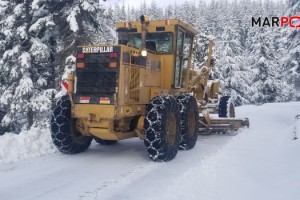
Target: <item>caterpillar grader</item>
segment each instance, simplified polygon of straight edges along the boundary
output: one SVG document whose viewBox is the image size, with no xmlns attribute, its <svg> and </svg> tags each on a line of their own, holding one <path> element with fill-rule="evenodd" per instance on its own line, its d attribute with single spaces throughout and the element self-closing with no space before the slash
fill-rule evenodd
<svg viewBox="0 0 300 200">
<path fill-rule="evenodd" d="M 89 147 L 93 139 L 100 144 L 113 144 L 120 140 L 137 137 L 143 140 L 150 159 L 157 161 L 168 161 L 174 158 L 179 150 L 189 150 L 195 146 L 199 132 L 221 132 L 238 129 L 244 126 L 249 126 L 249 119 L 236 119 L 233 104 L 228 96 L 219 97 L 219 80 L 208 80 L 213 66 L 211 60 L 213 41 L 209 42 L 207 60 L 206 65 L 199 70 L 194 69 L 192 62 L 193 42 L 197 32 L 193 27 L 177 19 L 149 21 L 147 16 L 141 16 L 141 22 L 124 22 L 116 24 L 118 35 L 118 45 L 112 45 L 78 46 L 76 56 L 76 71 L 68 76 L 68 89 L 67 94 L 58 99 L 54 108 L 51 121 L 51 136 L 55 145 L 61 153 L 71 154 L 83 152 Z"/>
</svg>

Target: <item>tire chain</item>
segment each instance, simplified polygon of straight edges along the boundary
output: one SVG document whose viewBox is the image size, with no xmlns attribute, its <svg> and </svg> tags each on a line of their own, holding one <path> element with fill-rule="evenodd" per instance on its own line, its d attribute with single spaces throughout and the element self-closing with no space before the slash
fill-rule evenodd
<svg viewBox="0 0 300 200">
<path fill-rule="evenodd" d="M 63 136 L 63 134 L 62 129 L 68 127 L 69 127 L 69 123 L 67 117 L 71 115 L 67 112 L 70 108 L 70 104 L 69 99 L 66 97 L 68 96 L 64 96 L 56 102 L 56 106 L 52 114 L 51 125 L 51 133 L 52 139 L 54 143 L 59 150 L 60 151 L 64 153 L 68 153 L 68 152 L 64 150 L 71 144 L 66 141 L 68 139 Z"/>
<path fill-rule="evenodd" d="M 194 145 L 190 146 L 192 144 L 187 144 L 187 139 L 188 141 L 187 134 L 183 134 L 186 133 L 188 130 L 188 124 L 185 124 L 185 122 L 188 123 L 188 115 L 189 107 L 193 107 L 190 109 L 198 109 L 197 106 L 194 106 L 195 102 L 192 101 L 196 101 L 195 100 L 192 94 L 186 93 L 187 94 L 183 94 L 177 97 L 177 99 L 176 99 L 180 109 L 181 120 L 180 121 L 181 133 L 181 138 L 179 146 L 180 151 L 181 150 L 187 150 L 193 148 Z M 197 116 L 196 117 L 196 123 L 198 123 L 198 119 L 197 121 L 199 115 Z M 196 124 L 196 129 L 198 129 L 198 127 Z"/>
<path fill-rule="evenodd" d="M 186 105 L 189 103 L 191 97 L 192 96 L 188 94 L 184 94 L 182 95 L 181 95 L 176 99 L 178 103 L 180 110 L 181 120 L 180 122 L 181 132 L 184 133 L 186 131 L 186 127 L 184 125 L 184 121 L 181 119 L 183 118 L 188 116 L 185 116 L 187 109 Z M 182 143 L 185 141 L 187 136 L 186 135 L 186 134 L 181 134 L 180 144 L 179 145 L 179 149 L 184 150 L 186 149 L 186 145 Z"/>
<path fill-rule="evenodd" d="M 174 97 L 169 95 L 165 95 L 167 96 L 158 96 L 154 98 L 148 106 L 147 109 L 147 113 L 145 117 L 145 123 L 144 127 L 145 137 L 144 142 L 147 149 L 148 154 L 150 158 L 156 161 L 164 161 L 169 160 L 168 157 L 165 157 L 166 152 L 161 152 L 164 148 L 161 144 L 163 139 L 161 134 L 160 131 L 162 130 L 162 126 L 164 125 L 162 121 L 162 114 L 159 113 L 162 112 L 166 112 L 166 109 L 171 110 L 178 109 L 177 106 L 176 101 Z M 171 106 L 171 108 L 166 108 L 166 106 Z M 175 157 L 173 156 L 171 155 L 171 157 Z M 173 107 L 176 106 L 176 108 Z M 154 137 L 149 137 L 152 136 Z"/>
<path fill-rule="evenodd" d="M 81 152 L 85 150 L 90 144 L 90 142 L 87 142 L 87 144 L 83 145 L 76 144 L 70 132 L 71 106 L 71 104 L 68 96 L 64 96 L 56 102 L 56 106 L 53 111 L 51 121 L 51 135 L 53 142 L 59 151 L 66 154 L 72 154 Z"/>
</svg>

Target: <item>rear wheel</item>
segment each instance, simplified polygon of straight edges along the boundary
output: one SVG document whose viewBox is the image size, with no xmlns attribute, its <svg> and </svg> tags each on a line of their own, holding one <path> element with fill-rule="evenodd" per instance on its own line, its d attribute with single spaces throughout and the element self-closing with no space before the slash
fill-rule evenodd
<svg viewBox="0 0 300 200">
<path fill-rule="evenodd" d="M 148 154 L 151 159 L 155 161 L 168 161 L 174 158 L 178 151 L 180 139 L 180 115 L 176 100 L 173 96 L 156 96 L 147 107 L 147 113 L 145 117 L 144 124 L 144 130 L 145 136 L 144 143 L 147 149 Z"/>
<path fill-rule="evenodd" d="M 82 152 L 86 150 L 91 145 L 92 137 L 83 136 L 80 132 L 76 130 L 76 120 L 71 117 L 71 105 L 70 101 L 69 96 L 62 96 L 57 102 L 52 114 L 51 123 L 51 135 L 53 142 L 59 151 L 63 153 L 69 154 L 73 154 Z"/>
<path fill-rule="evenodd" d="M 196 100 L 192 95 L 188 94 L 184 94 L 177 97 L 177 101 L 179 105 L 180 109 L 181 121 L 180 120 L 181 130 L 181 138 L 180 142 L 179 149 L 184 150 L 192 149 L 195 145 L 197 140 L 199 127 L 199 115 L 198 108 Z"/>
<path fill-rule="evenodd" d="M 231 98 L 229 97 L 231 96 L 223 96 L 220 98 L 219 105 L 219 113 L 218 111 L 219 117 L 228 118 L 228 117 L 233 118 L 235 117 L 235 110 L 233 102 Z"/>
<path fill-rule="evenodd" d="M 98 143 L 102 145 L 110 145 L 115 144 L 119 141 L 115 140 L 105 140 L 98 138 L 94 138 L 94 140 Z"/>
</svg>

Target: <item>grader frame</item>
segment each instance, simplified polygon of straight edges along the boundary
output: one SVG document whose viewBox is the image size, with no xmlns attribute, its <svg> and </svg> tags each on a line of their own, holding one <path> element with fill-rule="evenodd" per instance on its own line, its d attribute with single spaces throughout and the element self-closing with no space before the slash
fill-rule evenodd
<svg viewBox="0 0 300 200">
<path fill-rule="evenodd" d="M 193 40 L 197 32 L 193 27 L 176 19 L 149 21 L 146 16 L 141 16 L 141 22 L 123 22 L 116 25 L 119 36 L 119 45 L 78 46 L 77 51 L 76 71 L 68 76 L 68 97 L 59 102 L 52 119 L 52 138 L 59 150 L 65 153 L 78 153 L 88 148 L 92 137 L 101 142 L 112 142 L 138 136 L 144 140 L 150 158 L 156 161 L 166 161 L 172 159 L 176 154 L 178 149 L 192 149 L 197 139 L 198 131 L 223 131 L 249 125 L 248 119 L 233 119 L 234 108 L 226 98 L 225 110 L 229 114 L 220 118 L 216 118 L 210 115 L 218 110 L 219 80 L 209 81 L 209 76 L 212 69 L 211 60 L 213 42 L 209 41 L 207 63 L 198 72 L 192 67 L 192 59 Z M 63 115 L 64 101 L 69 102 L 70 113 L 69 120 L 60 123 L 59 117 Z M 70 139 L 70 147 L 61 141 L 61 136 Z M 65 125 L 70 127 L 69 132 L 61 129 Z"/>
</svg>

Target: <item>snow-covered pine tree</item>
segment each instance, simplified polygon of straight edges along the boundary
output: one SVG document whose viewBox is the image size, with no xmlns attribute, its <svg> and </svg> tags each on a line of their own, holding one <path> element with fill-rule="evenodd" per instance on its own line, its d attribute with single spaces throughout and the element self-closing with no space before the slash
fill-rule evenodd
<svg viewBox="0 0 300 200">
<path fill-rule="evenodd" d="M 183 4 L 178 7 L 177 15 L 181 20 L 190 24 L 194 26 L 196 25 L 196 11 L 197 13 L 196 8 L 195 2 L 191 2 L 185 1 Z"/>
<path fill-rule="evenodd" d="M 211 35 L 210 28 L 209 28 L 211 24 L 208 19 L 207 13 L 209 12 L 208 7 L 205 2 L 202 1 L 204 0 L 199 0 L 198 5 L 196 5 L 196 20 L 195 25 L 196 29 L 201 33 L 199 34 L 207 35 Z"/>
<path fill-rule="evenodd" d="M 277 101 L 276 97 L 280 94 L 280 89 L 277 78 L 278 76 L 278 70 L 279 64 L 272 48 L 273 33 L 270 29 L 266 28 L 259 28 L 255 27 L 257 28 L 252 28 L 249 32 L 249 37 L 247 41 L 247 45 L 248 49 L 246 53 L 250 56 L 247 57 L 248 67 L 251 68 L 254 73 L 254 77 L 252 79 L 252 94 L 250 95 L 252 103 L 260 103 L 275 102 Z"/>
<path fill-rule="evenodd" d="M 228 95 L 234 99 L 235 105 L 250 104 L 249 95 L 250 83 L 249 76 L 252 76 L 251 71 L 245 67 L 244 56 L 244 49 L 240 43 L 241 39 L 240 40 L 241 35 L 239 34 L 238 29 L 233 29 L 229 26 L 225 26 L 224 30 L 220 38 L 216 43 L 216 54 L 217 60 L 216 67 L 220 74 L 220 79 L 223 81 L 220 87 L 220 91 L 222 91 L 222 95 Z"/>
<path fill-rule="evenodd" d="M 252 79 L 251 91 L 253 95 L 251 95 L 252 103 L 278 102 L 292 100 L 294 91 L 286 82 L 286 79 L 282 75 L 282 65 L 280 65 L 279 59 L 284 51 L 283 43 L 284 37 L 283 31 L 278 28 L 259 28 L 251 27 L 247 32 L 245 61 L 247 66 L 252 69 L 255 75 Z M 261 8 L 254 11 L 251 15 L 256 17 L 261 16 L 266 17 L 279 16 L 283 14 L 284 7 L 279 1 L 278 5 L 271 1 L 267 1 L 263 4 L 255 2 L 254 1 L 252 6 Z"/>
<path fill-rule="evenodd" d="M 278 70 L 277 68 L 278 73 L 277 82 L 281 94 L 276 97 L 277 101 L 284 102 L 289 101 L 297 99 L 296 98 L 297 93 L 295 89 L 294 84 L 288 83 L 289 78 L 285 76 L 289 73 L 285 68 L 285 66 L 286 62 L 284 61 L 288 54 L 288 36 L 290 33 L 291 29 L 283 28 L 275 28 L 272 30 L 274 35 L 273 40 L 273 44 L 274 53 L 278 59 L 279 63 Z M 275 5 L 274 3 L 273 14 L 275 16 L 280 16 L 284 15 L 284 12 L 286 12 L 287 6 L 283 1 L 278 1 Z"/>
<path fill-rule="evenodd" d="M 142 2 L 141 3 L 138 11 L 140 11 L 136 13 L 138 13 L 138 17 L 142 15 L 147 15 L 148 13 L 148 6 L 146 1 L 145 0 Z"/>
<path fill-rule="evenodd" d="M 0 87 L 0 91 L 3 95 L 0 98 L 0 118 L 1 122 L 0 129 L 1 132 L 12 131 L 17 133 L 32 126 L 47 126 L 55 87 L 59 87 L 65 65 L 65 61 L 72 61 L 72 57 L 77 45 L 87 44 L 114 43 L 116 38 L 111 19 L 105 15 L 98 0 L 70 0 L 66 1 L 56 0 L 33 0 L 5 1 L 1 0 L 0 3 L 1 14 L 0 23 L 1 28 L 0 33 L 0 72 L 1 70 L 0 79 L 1 83 Z"/>
<path fill-rule="evenodd" d="M 198 29 L 202 30 L 207 33 L 212 33 L 215 37 L 214 57 L 216 58 L 215 66 L 213 70 L 215 78 L 219 78 L 221 82 L 220 90 L 223 95 L 229 95 L 234 98 L 236 106 L 250 102 L 247 98 L 247 91 L 249 91 L 249 72 L 244 64 L 244 48 L 241 43 L 243 35 L 241 33 L 241 19 L 237 17 L 237 16 L 241 9 L 238 3 L 236 2 L 229 3 L 228 1 L 217 1 L 205 8 L 205 4 L 199 4 L 203 10 L 199 10 L 199 19 L 203 18 L 202 21 L 201 25 Z M 207 16 L 205 20 L 203 14 Z M 221 14 L 214 16 L 217 13 Z"/>
<path fill-rule="evenodd" d="M 114 6 L 114 12 L 113 19 L 114 23 L 118 22 L 122 22 L 126 21 L 128 17 L 127 16 L 125 9 L 125 5 L 123 4 L 120 8 L 120 5 L 116 3 Z"/>
<path fill-rule="evenodd" d="M 175 17 L 175 11 L 173 5 L 169 4 L 165 9 L 164 14 L 164 18 L 167 19 L 174 19 Z"/>
<path fill-rule="evenodd" d="M 159 8 L 155 0 L 152 0 L 150 5 L 148 9 L 148 13 L 145 15 L 148 15 L 152 21 L 153 20 L 162 19 L 163 14 L 162 16 L 163 11 L 162 8 Z"/>
<path fill-rule="evenodd" d="M 7 46 L 9 42 L 6 37 L 11 33 L 6 31 L 8 30 L 4 28 L 8 25 L 6 25 L 6 20 L 3 20 L 7 17 L 6 16 L 11 10 L 8 0 L 0 0 L 0 55 L 3 55 Z M 1 74 L 5 72 L 1 72 L 0 75 L 0 94 L 4 95 L 3 94 L 6 89 L 6 85 L 4 85 L 4 76 Z M 6 114 L 6 106 L 0 104 L 0 122 L 1 122 L 3 118 Z M 6 131 L 7 127 L 4 126 L 0 123 L 0 135 L 1 135 Z M 3 68 L 4 63 L 2 59 L 0 59 L 0 69 L 4 69 Z"/>
<path fill-rule="evenodd" d="M 136 21 L 137 17 L 136 11 L 135 10 L 133 6 L 130 7 L 128 4 L 127 13 L 127 20 L 130 21 Z"/>
<path fill-rule="evenodd" d="M 54 25 L 50 18 L 38 20 L 39 16 L 44 14 L 34 12 L 34 3 L 38 1 L 23 0 L 25 1 L 8 1 L 5 12 L 6 16 L 1 19 L 1 33 L 3 33 L 6 45 L 2 47 L 3 54 L 0 58 L 1 84 L 2 95 L 0 99 L 0 108 L 5 115 L 1 121 L 1 129 L 4 131 L 12 131 L 18 133 L 23 129 L 27 129 L 31 127 L 37 117 L 35 108 L 32 103 L 32 99 L 36 99 L 36 103 L 46 104 L 51 102 L 52 91 L 45 91 L 46 103 L 43 98 L 37 98 L 39 92 L 47 88 L 47 76 L 51 76 L 48 70 L 51 62 L 50 57 L 50 50 L 45 43 L 48 38 L 44 38 L 49 28 Z M 39 111 L 44 108 L 39 107 Z M 34 28 L 37 32 L 33 32 Z"/>
<path fill-rule="evenodd" d="M 297 100 L 300 100 L 300 94 L 299 96 L 300 86 L 300 28 L 294 29 L 287 27 L 286 26 L 284 31 L 282 31 L 285 36 L 286 34 L 286 41 L 282 42 L 286 42 L 286 46 L 287 52 L 285 52 L 282 56 L 281 62 L 283 66 L 284 79 L 288 80 L 289 84 L 293 85 L 296 91 L 296 96 Z M 288 9 L 285 15 L 290 17 L 294 15 L 299 16 L 300 14 L 300 1 L 298 0 L 289 0 L 288 3 Z M 299 22 L 294 22 L 297 23 Z"/>
</svg>

